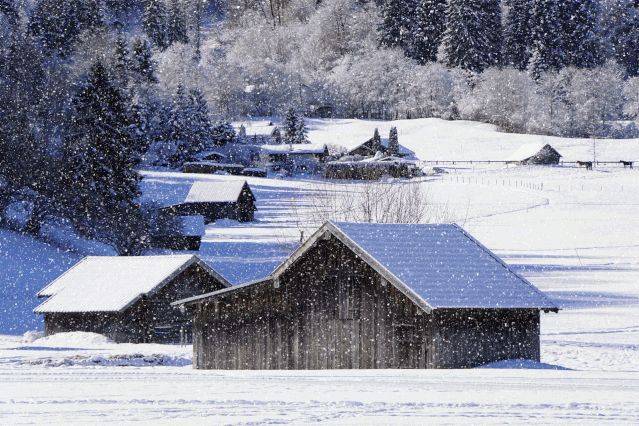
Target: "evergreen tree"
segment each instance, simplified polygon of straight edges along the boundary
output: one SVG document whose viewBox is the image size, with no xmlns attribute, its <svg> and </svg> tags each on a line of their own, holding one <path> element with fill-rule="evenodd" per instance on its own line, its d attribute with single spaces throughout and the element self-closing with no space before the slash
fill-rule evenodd
<svg viewBox="0 0 639 426">
<path fill-rule="evenodd" d="M 607 28 L 608 32 L 608 37 L 609 49 L 616 61 L 624 67 L 628 76 L 639 76 L 639 2 L 635 0 L 614 0 L 611 5 L 611 9 L 608 14 L 610 21 Z"/>
<path fill-rule="evenodd" d="M 283 142 L 282 135 L 280 130 L 279 127 L 275 127 L 272 132 L 271 135 L 273 139 L 274 144 L 282 144 Z"/>
<path fill-rule="evenodd" d="M 229 122 L 225 121 L 221 121 L 214 126 L 212 130 L 212 140 L 213 144 L 219 146 L 223 146 L 234 141 L 236 137 L 235 131 L 233 127 Z"/>
<path fill-rule="evenodd" d="M 603 64 L 602 46 L 600 40 L 598 25 L 600 9 L 600 5 L 598 0 L 563 0 L 560 4 L 559 15 L 562 21 L 562 34 L 563 48 L 565 55 L 565 65 L 572 65 L 579 68 L 591 68 Z"/>
<path fill-rule="evenodd" d="M 119 33 L 115 40 L 114 65 L 114 69 L 116 74 L 116 78 L 118 79 L 122 87 L 126 87 L 128 80 L 128 74 L 130 66 L 129 53 L 127 42 L 123 34 Z"/>
<path fill-rule="evenodd" d="M 474 72 L 480 72 L 487 67 L 495 65 L 499 62 L 499 54 L 501 38 L 501 17 L 497 0 L 449 0 L 447 7 L 446 20 L 446 28 L 442 40 L 443 51 L 446 65 L 450 67 L 459 67 Z"/>
<path fill-rule="evenodd" d="M 378 128 L 375 128 L 373 138 L 372 137 L 373 142 L 372 143 L 373 151 L 378 152 L 378 151 L 382 151 L 382 145 L 381 138 L 379 133 Z"/>
<path fill-rule="evenodd" d="M 147 0 L 143 15 L 143 28 L 149 40 L 159 49 L 163 50 L 168 46 L 166 33 L 167 31 L 167 18 L 164 0 Z"/>
<path fill-rule="evenodd" d="M 240 142 L 245 142 L 246 140 L 246 128 L 243 124 L 241 125 L 240 125 L 237 137 Z"/>
<path fill-rule="evenodd" d="M 189 114 L 189 101 L 184 87 L 179 85 L 173 98 L 172 107 L 170 112 L 169 125 L 169 139 L 172 147 L 171 154 L 169 158 L 169 164 L 174 167 L 180 166 L 185 162 L 191 160 L 191 150 L 189 138 L 190 137 Z"/>
<path fill-rule="evenodd" d="M 522 71 L 526 69 L 531 55 L 531 47 L 530 38 L 531 30 L 530 25 L 532 0 L 510 0 L 508 13 L 504 24 L 503 63 Z"/>
<path fill-rule="evenodd" d="M 531 19 L 531 31 L 532 53 L 528 68 L 533 78 L 538 79 L 543 73 L 554 70 L 558 70 L 565 64 L 565 56 L 563 50 L 563 44 L 561 39 L 562 29 L 558 7 L 558 0 L 533 0 L 533 5 Z"/>
<path fill-rule="evenodd" d="M 146 83 L 157 83 L 157 78 L 155 74 L 156 69 L 156 65 L 152 58 L 152 52 L 149 43 L 144 39 L 140 38 L 136 38 L 133 42 L 132 48 L 131 71 L 136 74 L 139 81 Z"/>
<path fill-rule="evenodd" d="M 382 5 L 382 21 L 379 28 L 380 45 L 387 47 L 399 47 L 407 51 L 410 46 L 412 23 L 410 19 L 412 11 L 411 12 L 412 1 L 402 0 L 385 0 Z"/>
<path fill-rule="evenodd" d="M 171 2 L 168 16 L 167 29 L 167 41 L 168 45 L 175 43 L 188 43 L 189 39 L 188 40 L 186 18 L 183 10 L 178 0 L 171 0 Z"/>
<path fill-rule="evenodd" d="M 390 156 L 396 156 L 399 154 L 399 150 L 398 135 L 397 128 L 393 126 L 390 130 L 389 135 L 389 141 L 388 145 L 387 154 Z"/>
<path fill-rule="evenodd" d="M 212 126 L 210 120 L 208 108 L 207 104 L 200 90 L 196 89 L 192 89 L 189 93 L 189 97 L 190 103 L 189 107 L 191 120 L 190 121 L 190 137 L 192 140 L 192 149 L 195 151 L 201 151 L 209 146 L 212 133 Z"/>
<path fill-rule="evenodd" d="M 296 143 L 296 138 L 298 126 L 298 115 L 293 108 L 289 108 L 286 114 L 284 121 L 284 142 L 288 144 Z"/>
<path fill-rule="evenodd" d="M 411 57 L 416 60 L 421 64 L 436 61 L 439 46 L 441 42 L 445 27 L 446 13 L 446 0 L 418 0 L 415 12 L 415 20 L 412 28 L 411 37 Z"/>
<path fill-rule="evenodd" d="M 308 143 L 306 126 L 304 118 L 301 115 L 297 117 L 297 122 L 294 139 L 293 143 L 299 144 Z"/>
<path fill-rule="evenodd" d="M 133 254 L 139 246 L 140 235 L 136 232 L 141 221 L 140 209 L 136 202 L 140 194 L 138 183 L 140 179 L 134 168 L 140 161 L 138 147 L 130 131 L 131 122 L 127 108 L 127 101 L 115 84 L 102 63 L 97 61 L 91 68 L 86 81 L 73 100 L 72 133 L 65 141 L 64 151 L 66 160 L 67 176 L 66 188 L 70 191 L 66 196 L 71 218 L 80 232 L 89 237 L 105 241 L 113 245 L 120 254 Z"/>
</svg>

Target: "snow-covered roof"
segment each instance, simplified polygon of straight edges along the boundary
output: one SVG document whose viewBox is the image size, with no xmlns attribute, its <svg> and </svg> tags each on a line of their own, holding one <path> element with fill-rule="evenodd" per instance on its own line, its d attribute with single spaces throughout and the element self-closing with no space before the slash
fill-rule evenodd
<svg viewBox="0 0 639 426">
<path fill-rule="evenodd" d="M 325 144 L 320 144 L 306 143 L 304 144 L 268 144 L 260 146 L 261 151 L 267 154 L 319 154 L 325 153 L 326 149 L 327 149 Z"/>
<path fill-rule="evenodd" d="M 276 280 L 325 234 L 332 235 L 345 244 L 381 275 L 419 306 L 428 312 L 434 309 L 457 308 L 482 309 L 512 309 L 521 308 L 557 310 L 557 306 L 533 285 L 510 269 L 505 263 L 461 228 L 453 224 L 395 224 L 339 223 L 327 222 L 272 273 L 271 279 Z M 214 297 L 266 281 L 264 280 L 176 302 L 176 304 L 193 302 L 203 298 Z"/>
<path fill-rule="evenodd" d="M 51 296 L 33 311 L 37 313 L 68 312 L 118 312 L 124 310 L 143 296 L 154 293 L 185 269 L 196 263 L 204 268 L 226 286 L 231 286 L 227 281 L 194 255 L 167 255 L 163 256 L 87 256 L 38 293 L 38 296 Z"/>
<path fill-rule="evenodd" d="M 529 143 L 523 145 L 509 156 L 506 161 L 523 161 L 534 156 L 547 146 L 549 144 L 542 142 L 535 143 Z"/>
<path fill-rule="evenodd" d="M 414 152 L 404 146 L 400 144 L 399 145 L 399 152 L 401 155 L 408 156 L 413 156 Z M 363 146 L 372 142 L 372 138 L 367 140 L 352 148 L 350 148 L 348 152 L 350 153 L 354 151 Z M 389 140 L 386 138 L 382 139 L 380 139 L 381 145 L 385 148 L 387 149 L 389 144 Z"/>
<path fill-rule="evenodd" d="M 246 181 L 230 180 L 228 181 L 198 181 L 194 182 L 189 191 L 185 200 L 186 203 L 192 203 L 203 202 L 210 203 L 221 202 L 236 202 L 240 196 L 245 184 L 248 188 Z"/>
</svg>

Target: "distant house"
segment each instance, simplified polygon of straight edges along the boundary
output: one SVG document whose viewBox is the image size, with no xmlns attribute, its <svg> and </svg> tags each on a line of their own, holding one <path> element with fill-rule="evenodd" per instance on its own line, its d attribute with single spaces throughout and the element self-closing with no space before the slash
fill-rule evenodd
<svg viewBox="0 0 639 426">
<path fill-rule="evenodd" d="M 257 209 L 255 203 L 255 197 L 246 181 L 230 180 L 228 181 L 196 181 L 191 187 L 184 202 L 163 208 L 165 210 L 177 215 L 202 215 L 207 223 L 220 219 L 231 219 L 243 222 L 254 221 L 254 213 Z"/>
<path fill-rule="evenodd" d="M 202 160 L 214 162 L 218 163 L 222 163 L 226 162 L 228 157 L 224 154 L 216 151 L 206 152 L 202 157 L 201 156 Z"/>
<path fill-rule="evenodd" d="M 379 151 L 383 153 L 386 153 L 388 149 L 388 139 L 381 140 L 381 146 L 375 147 L 374 139 L 372 138 L 362 143 L 348 151 L 347 155 L 352 156 L 357 156 L 368 157 L 373 156 Z M 398 156 L 403 157 L 409 157 L 414 155 L 414 153 L 405 147 L 400 144 Z"/>
<path fill-rule="evenodd" d="M 307 144 L 279 144 L 263 145 L 260 147 L 263 155 L 266 155 L 271 163 L 284 162 L 288 160 L 299 159 L 315 159 L 321 162 L 329 155 L 328 147 L 324 144 L 317 144 L 309 143 Z"/>
<path fill-rule="evenodd" d="M 150 246 L 159 247 L 174 250 L 188 250 L 197 251 L 200 247 L 202 237 L 205 231 L 205 222 L 204 217 L 200 215 L 182 216 L 178 215 L 176 216 L 164 210 L 166 216 L 165 221 L 173 224 L 175 226 L 166 226 L 164 233 L 153 236 Z"/>
<path fill-rule="evenodd" d="M 327 222 L 305 242 L 266 279 L 176 301 L 174 305 L 189 308 L 194 316 L 194 367 L 202 369 L 303 369 L 374 368 L 465 368 L 505 359 L 540 359 L 540 311 L 558 311 L 557 306 L 535 287 L 514 272 L 494 254 L 456 225 L 430 225 L 343 223 Z"/>
<path fill-rule="evenodd" d="M 246 166 L 240 164 L 226 163 L 220 163 L 212 161 L 199 161 L 195 162 L 186 162 L 183 166 L 183 173 L 196 173 L 211 174 L 219 172 L 222 172 L 234 175 L 240 175 Z"/>
<path fill-rule="evenodd" d="M 524 165 L 553 165 L 558 164 L 561 158 L 561 154 L 550 145 L 548 144 L 528 144 L 521 147 L 509 157 L 508 162 L 516 163 Z"/>
<path fill-rule="evenodd" d="M 117 342 L 150 342 L 173 343 L 190 340 L 191 318 L 170 306 L 170 302 L 180 298 L 191 296 L 225 288 L 231 286 L 226 280 L 197 257 L 192 255 L 164 256 L 90 256 L 83 259 L 38 293 L 38 297 L 48 297 L 34 311 L 44 316 L 46 335 L 60 332 L 81 331 L 100 333 Z"/>
</svg>

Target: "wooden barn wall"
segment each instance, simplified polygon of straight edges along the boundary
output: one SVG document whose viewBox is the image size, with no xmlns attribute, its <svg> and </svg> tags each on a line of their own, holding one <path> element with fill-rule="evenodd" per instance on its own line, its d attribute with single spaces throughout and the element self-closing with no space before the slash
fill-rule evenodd
<svg viewBox="0 0 639 426">
<path fill-rule="evenodd" d="M 169 304 L 176 300 L 221 289 L 225 287 L 206 272 L 198 265 L 192 265 L 176 277 L 158 292 L 150 297 L 142 299 L 123 312 L 91 313 L 55 313 L 45 314 L 45 333 L 48 335 L 60 332 L 73 331 L 84 331 L 102 334 L 117 342 L 139 342 L 178 343 L 180 338 L 180 328 L 184 328 L 188 338 L 191 332 L 192 322 L 191 318 Z M 162 332 L 157 332 L 161 326 Z"/>
<path fill-rule="evenodd" d="M 431 362 L 429 343 L 430 327 L 430 316 L 425 314 L 390 284 L 380 285 L 380 278 L 372 269 L 336 240 L 325 240 L 320 242 L 281 277 L 279 288 L 270 283 L 257 285 L 215 302 L 210 301 L 197 307 L 194 326 L 194 363 L 197 368 L 226 369 L 322 369 L 345 368 L 427 368 Z"/>
<path fill-rule="evenodd" d="M 539 329 L 539 310 L 450 310 L 437 310 L 434 314 L 434 339 L 433 363 L 436 368 L 464 368 L 473 367 L 490 362 L 508 359 L 528 359 L 539 360 L 540 356 Z"/>
</svg>

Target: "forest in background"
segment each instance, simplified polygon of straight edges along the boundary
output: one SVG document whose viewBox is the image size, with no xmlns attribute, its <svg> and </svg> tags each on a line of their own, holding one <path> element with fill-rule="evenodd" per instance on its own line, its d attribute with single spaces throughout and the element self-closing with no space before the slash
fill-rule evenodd
<svg viewBox="0 0 639 426">
<path fill-rule="evenodd" d="M 505 131 L 584 137 L 635 137 L 639 99 L 639 3 L 634 0 L 429 0 L 372 2 L 351 0 L 230 0 L 226 1 L 168 0 L 0 0 L 0 207 L 3 211 L 17 200 L 29 207 L 27 231 L 37 233 L 41 224 L 51 217 L 68 222 L 81 235 L 111 244 L 120 254 L 138 254 L 158 225 L 153 206 L 140 206 L 138 166 L 152 158 L 163 165 L 177 166 L 198 151 L 228 141 L 230 118 L 281 116 L 291 108 L 306 116 L 391 119 L 429 117 L 476 120 L 495 124 Z"/>
</svg>

